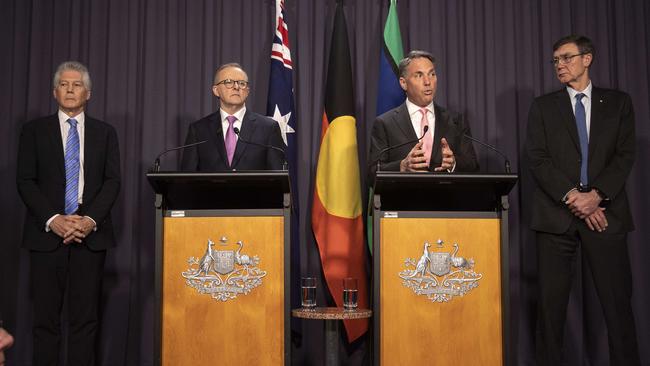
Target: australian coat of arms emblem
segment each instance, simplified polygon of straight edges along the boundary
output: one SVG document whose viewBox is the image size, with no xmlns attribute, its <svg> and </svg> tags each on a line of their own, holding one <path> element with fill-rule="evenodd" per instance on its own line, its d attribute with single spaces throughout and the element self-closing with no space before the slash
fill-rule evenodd
<svg viewBox="0 0 650 366">
<path fill-rule="evenodd" d="M 474 260 L 458 256 L 459 245 L 454 243 L 452 252 L 429 251 L 431 243 L 425 242 L 422 255 L 417 261 L 413 258 L 407 258 L 404 263 L 406 269 L 400 272 L 399 276 L 403 281 L 404 286 L 411 289 L 416 295 L 424 295 L 433 302 L 448 302 L 455 296 L 463 296 L 478 285 L 482 275 L 474 271 Z M 443 241 L 439 239 L 437 243 L 438 249 L 443 248 Z"/>
<path fill-rule="evenodd" d="M 214 248 L 215 244 L 212 240 L 208 239 L 205 252 L 201 258 L 193 257 L 188 258 L 189 268 L 181 273 L 187 285 L 195 289 L 202 294 L 208 294 L 215 299 L 225 301 L 236 298 L 238 294 L 247 294 L 262 284 L 262 278 L 268 273 L 257 267 L 260 261 L 258 257 L 240 253 L 244 246 L 242 241 L 237 242 L 238 250 L 221 250 Z M 227 246 L 227 238 L 222 237 L 219 245 L 223 247 Z"/>
</svg>

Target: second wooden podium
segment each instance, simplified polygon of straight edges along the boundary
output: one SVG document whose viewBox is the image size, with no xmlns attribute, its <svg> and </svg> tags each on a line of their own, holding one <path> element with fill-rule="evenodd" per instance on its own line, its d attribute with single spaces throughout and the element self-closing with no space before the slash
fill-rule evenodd
<svg viewBox="0 0 650 366">
<path fill-rule="evenodd" d="M 180 173 L 161 173 L 146 174 L 156 194 L 155 317 L 154 348 L 156 365 L 222 364 L 227 365 L 290 365 L 289 251 L 290 199 L 289 179 L 286 172 Z"/>
<path fill-rule="evenodd" d="M 507 364 L 509 319 L 508 292 L 508 252 L 507 195 L 518 178 L 513 174 L 495 175 L 396 173 L 377 173 L 374 201 L 373 299 L 374 321 L 374 365 L 472 365 L 499 366 Z"/>
</svg>

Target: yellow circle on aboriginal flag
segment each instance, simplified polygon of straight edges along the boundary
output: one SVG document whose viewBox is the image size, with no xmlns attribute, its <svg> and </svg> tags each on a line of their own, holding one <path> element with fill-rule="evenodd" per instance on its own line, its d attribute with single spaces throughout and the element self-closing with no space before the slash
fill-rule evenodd
<svg viewBox="0 0 650 366">
<path fill-rule="evenodd" d="M 320 150 L 316 181 L 318 195 L 323 205 L 329 214 L 347 218 L 355 218 L 362 214 L 361 202 L 358 155 L 355 117 L 349 116 L 342 116 L 333 120 L 329 125 L 323 138 Z"/>
</svg>

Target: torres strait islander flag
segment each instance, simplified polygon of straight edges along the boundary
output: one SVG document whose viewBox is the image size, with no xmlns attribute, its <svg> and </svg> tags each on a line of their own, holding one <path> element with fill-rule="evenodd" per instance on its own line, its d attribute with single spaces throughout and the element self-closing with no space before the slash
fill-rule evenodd
<svg viewBox="0 0 650 366">
<path fill-rule="evenodd" d="M 322 119 L 321 142 L 317 168 L 312 211 L 312 227 L 318 246 L 323 270 L 329 290 L 338 307 L 343 306 L 343 278 L 350 277 L 358 279 L 358 307 L 368 309 L 368 281 L 366 276 L 360 177 L 357 143 L 356 122 L 354 115 L 354 100 L 350 54 L 346 22 L 342 4 L 338 1 L 335 15 L 326 84 L 324 111 Z M 349 342 L 356 340 L 368 330 L 368 320 L 345 320 L 344 324 Z"/>
<path fill-rule="evenodd" d="M 404 91 L 399 84 L 399 74 L 398 65 L 400 61 L 404 56 L 403 51 L 403 47 L 396 4 L 397 0 L 389 0 L 389 9 L 384 28 L 380 51 L 380 55 L 376 112 L 376 117 L 404 103 L 406 96 Z M 373 220 L 372 216 L 373 208 L 373 189 L 372 185 L 369 189 L 367 230 L 368 245 L 371 253 L 373 249 Z"/>
</svg>

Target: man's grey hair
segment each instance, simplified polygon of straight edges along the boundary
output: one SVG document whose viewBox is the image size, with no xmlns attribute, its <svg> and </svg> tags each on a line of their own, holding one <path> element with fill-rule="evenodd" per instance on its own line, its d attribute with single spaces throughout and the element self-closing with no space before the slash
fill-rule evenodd
<svg viewBox="0 0 650 366">
<path fill-rule="evenodd" d="M 231 62 L 232 63 L 227 63 L 223 64 L 217 68 L 214 74 L 213 85 L 215 85 L 220 81 L 216 79 L 220 71 L 224 70 L 224 69 L 232 67 L 241 69 L 244 73 L 245 74 L 247 79 L 248 79 L 248 75 L 247 73 L 239 63 Z"/>
<path fill-rule="evenodd" d="M 436 60 L 432 54 L 426 51 L 418 50 L 413 50 L 406 55 L 399 63 L 398 67 L 399 69 L 399 73 L 400 77 L 404 77 L 406 73 L 406 69 L 411 62 L 415 59 L 420 58 L 425 58 L 431 61 L 435 66 Z"/>
<path fill-rule="evenodd" d="M 56 89 L 58 86 L 60 81 L 61 75 L 64 71 L 70 71 L 70 70 L 79 72 L 82 76 L 82 81 L 87 90 L 91 90 L 92 84 L 89 72 L 86 66 L 81 63 L 77 61 L 65 61 L 59 65 L 54 75 L 53 80 L 53 89 Z"/>
</svg>

